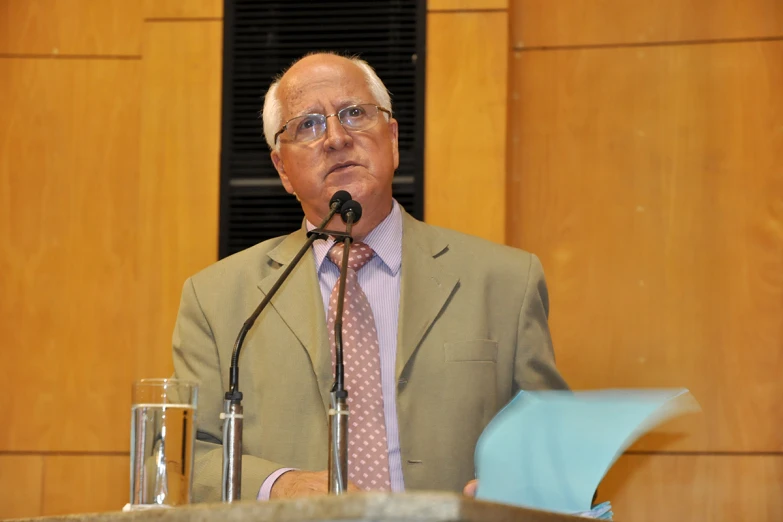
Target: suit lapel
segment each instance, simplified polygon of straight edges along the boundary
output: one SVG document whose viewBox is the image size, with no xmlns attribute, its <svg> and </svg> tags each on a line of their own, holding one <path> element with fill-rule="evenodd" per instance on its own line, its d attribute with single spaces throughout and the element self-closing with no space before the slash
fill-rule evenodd
<svg viewBox="0 0 783 522">
<path fill-rule="evenodd" d="M 459 279 L 454 275 L 445 271 L 435 257 L 448 254 L 447 250 L 448 244 L 435 231 L 403 212 L 403 228 L 400 309 L 396 363 L 396 378 L 399 380 L 404 368 L 419 346 L 422 340 L 456 288 Z"/>
<path fill-rule="evenodd" d="M 326 328 L 322 297 L 315 267 L 314 257 L 311 250 L 304 257 L 272 299 L 270 304 L 298 339 L 308 353 L 323 401 L 326 410 L 329 403 L 329 390 L 332 384 L 331 355 Z M 306 235 L 303 228 L 286 237 L 276 248 L 269 252 L 268 256 L 280 266 L 260 281 L 258 288 L 266 295 L 306 240 Z"/>
</svg>

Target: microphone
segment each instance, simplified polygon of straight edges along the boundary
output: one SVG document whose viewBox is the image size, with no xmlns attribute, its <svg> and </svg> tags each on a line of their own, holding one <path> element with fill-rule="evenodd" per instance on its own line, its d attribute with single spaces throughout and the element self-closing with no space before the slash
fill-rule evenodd
<svg viewBox="0 0 783 522">
<path fill-rule="evenodd" d="M 333 195 L 330 201 L 330 210 L 317 229 L 309 231 L 307 240 L 253 312 L 243 324 L 236 339 L 231 359 L 229 378 L 229 389 L 224 396 L 224 412 L 219 416 L 223 422 L 223 458 L 222 481 L 222 502 L 232 502 L 240 499 L 241 493 L 242 445 L 243 408 L 241 403 L 243 396 L 239 389 L 239 374 L 238 359 L 247 334 L 259 316 L 317 238 L 325 240 L 328 236 L 323 229 L 338 211 L 352 199 L 348 191 L 340 190 Z"/>
<path fill-rule="evenodd" d="M 348 460 L 348 425 L 349 409 L 347 403 L 348 393 L 344 386 L 344 374 L 342 330 L 345 287 L 348 265 L 349 254 L 353 239 L 351 235 L 352 227 L 362 216 L 362 207 L 357 201 L 351 200 L 342 205 L 340 212 L 341 216 L 346 225 L 346 232 L 343 238 L 343 255 L 340 270 L 340 276 L 338 286 L 337 307 L 334 328 L 335 350 L 335 379 L 330 395 L 330 409 L 328 413 L 329 430 L 328 453 L 328 481 L 329 493 L 337 495 L 347 492 Z"/>
<path fill-rule="evenodd" d="M 353 240 L 351 236 L 352 226 L 361 219 L 362 211 L 362 207 L 356 200 L 350 200 L 344 203 L 340 210 L 341 217 L 346 225 L 346 236 L 343 241 L 343 256 L 341 266 L 338 291 L 336 315 L 334 329 L 336 362 L 335 367 L 335 381 L 332 390 L 334 392 L 344 391 L 344 375 L 342 329 L 345 285 L 349 255 L 350 250 Z"/>
<path fill-rule="evenodd" d="M 343 222 L 349 227 L 358 222 L 362 215 L 362 206 L 358 201 L 351 199 L 343 204 L 341 207 L 340 212 Z"/>
</svg>

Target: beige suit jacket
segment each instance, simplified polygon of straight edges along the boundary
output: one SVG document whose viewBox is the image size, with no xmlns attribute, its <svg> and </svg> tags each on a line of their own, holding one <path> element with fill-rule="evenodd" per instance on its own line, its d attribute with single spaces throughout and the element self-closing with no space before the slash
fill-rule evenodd
<svg viewBox="0 0 783 522">
<path fill-rule="evenodd" d="M 405 489 L 460 490 L 474 475 L 473 457 L 476 440 L 493 415 L 521 389 L 563 388 L 567 387 L 556 369 L 548 326 L 548 296 L 539 260 L 528 253 L 420 222 L 403 212 L 401 287 L 396 364 L 398 419 Z M 264 479 L 281 466 L 320 471 L 327 466 L 327 411 L 332 380 L 331 355 L 322 300 L 312 250 L 292 273 L 248 335 L 240 359 L 240 389 L 244 394 L 244 430 L 242 499 L 255 498 Z M 199 382 L 197 421 L 198 436 L 193 494 L 195 501 L 219 501 L 221 493 L 221 414 L 234 341 L 240 327 L 305 241 L 304 229 L 287 236 L 269 240 L 229 257 L 196 274 L 185 283 L 173 339 L 175 377 Z"/>
</svg>

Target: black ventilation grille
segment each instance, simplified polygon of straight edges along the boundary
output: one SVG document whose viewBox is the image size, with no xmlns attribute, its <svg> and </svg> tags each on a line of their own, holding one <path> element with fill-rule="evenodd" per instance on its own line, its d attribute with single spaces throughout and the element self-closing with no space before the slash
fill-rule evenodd
<svg viewBox="0 0 783 522">
<path fill-rule="evenodd" d="M 391 93 L 394 116 L 399 122 L 400 165 L 395 176 L 394 191 L 396 199 L 411 213 L 419 219 L 423 218 L 424 50 L 426 3 L 414 0 L 386 1 L 353 1 L 331 2 L 226 0 L 224 14 L 224 61 L 221 168 L 220 257 L 224 257 L 269 238 L 289 233 L 301 226 L 303 214 L 296 200 L 284 191 L 270 159 L 259 115 L 265 93 L 274 77 L 296 59 L 311 51 L 330 50 L 361 57 L 373 66 Z"/>
</svg>

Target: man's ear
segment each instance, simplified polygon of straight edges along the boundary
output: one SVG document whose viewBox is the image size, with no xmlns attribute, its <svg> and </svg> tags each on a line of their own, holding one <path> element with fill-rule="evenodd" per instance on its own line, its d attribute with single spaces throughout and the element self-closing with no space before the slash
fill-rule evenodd
<svg viewBox="0 0 783 522">
<path fill-rule="evenodd" d="M 398 124 L 397 119 L 391 118 L 389 122 L 390 129 L 392 140 L 393 155 L 394 169 L 396 170 L 399 165 L 398 137 Z"/>
<path fill-rule="evenodd" d="M 271 152 L 271 158 L 274 165 L 281 179 L 283 185 L 285 189 L 289 194 L 293 194 L 294 190 L 286 173 L 284 163 L 278 151 L 276 150 Z"/>
</svg>

